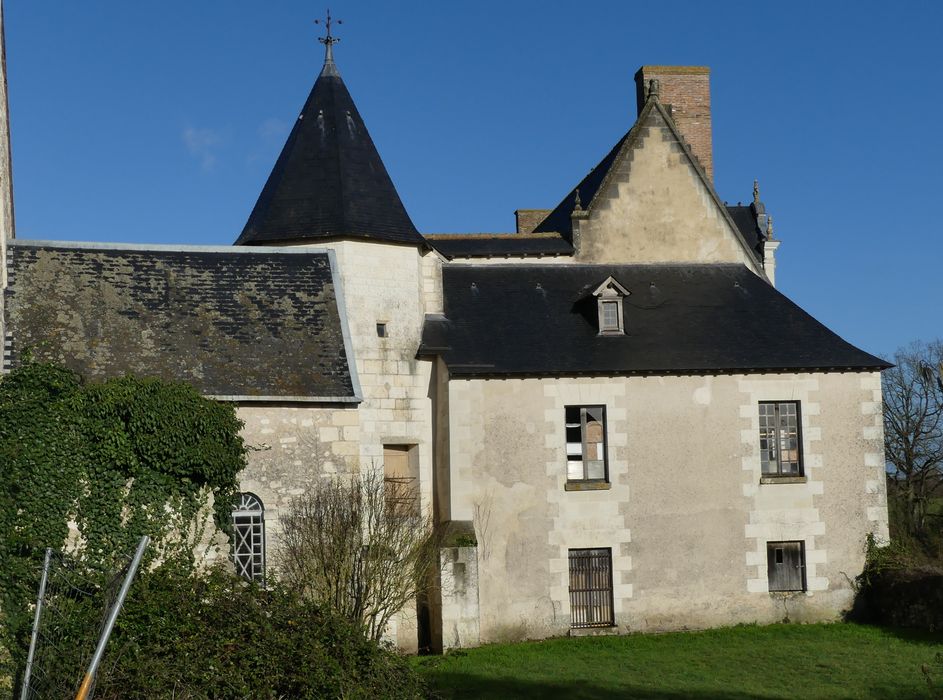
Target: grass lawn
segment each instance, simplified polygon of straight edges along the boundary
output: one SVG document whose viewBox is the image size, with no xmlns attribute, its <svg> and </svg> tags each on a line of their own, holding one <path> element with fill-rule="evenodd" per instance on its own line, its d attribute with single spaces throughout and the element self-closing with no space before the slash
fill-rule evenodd
<svg viewBox="0 0 943 700">
<path fill-rule="evenodd" d="M 943 698 L 943 667 L 935 666 L 934 682 L 938 689 L 931 693 L 920 666 L 933 663 L 936 652 L 943 652 L 943 635 L 846 624 L 745 626 L 696 632 L 610 637 L 560 638 L 537 642 L 491 645 L 438 657 L 418 657 L 416 666 L 442 698 L 559 698 L 593 700 L 605 698 L 653 698 L 662 700 L 720 698 L 743 700 L 750 698 Z"/>
</svg>

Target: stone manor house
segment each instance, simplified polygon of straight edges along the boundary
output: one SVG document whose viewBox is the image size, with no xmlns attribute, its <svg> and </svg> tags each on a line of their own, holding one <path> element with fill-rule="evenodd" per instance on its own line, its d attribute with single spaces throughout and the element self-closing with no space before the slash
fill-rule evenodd
<svg viewBox="0 0 943 700">
<path fill-rule="evenodd" d="M 237 532 L 234 556 L 239 573 L 257 579 L 276 566 L 279 517 L 291 500 L 325 478 L 371 470 L 414 480 L 424 507 L 466 544 L 441 550 L 441 593 L 398 619 L 389 635 L 405 648 L 466 646 L 506 638 L 698 627 L 754 621 L 835 619 L 852 601 L 850 581 L 863 567 L 865 535 L 887 536 L 880 372 L 890 365 L 842 340 L 775 289 L 777 238 L 756 186 L 749 205 L 726 206 L 713 186 L 709 70 L 702 67 L 644 66 L 634 75 L 639 116 L 568 192 L 547 193 L 549 209 L 516 211 L 517 231 L 499 234 L 423 235 L 414 227 L 333 59 L 329 35 L 325 62 L 244 228 L 230 248 L 30 241 L 13 237 L 7 119 L 2 119 L 4 370 L 15 367 L 28 348 L 40 359 L 60 361 L 94 380 L 130 372 L 190 382 L 208 397 L 236 403 L 252 451 L 234 512 Z"/>
</svg>

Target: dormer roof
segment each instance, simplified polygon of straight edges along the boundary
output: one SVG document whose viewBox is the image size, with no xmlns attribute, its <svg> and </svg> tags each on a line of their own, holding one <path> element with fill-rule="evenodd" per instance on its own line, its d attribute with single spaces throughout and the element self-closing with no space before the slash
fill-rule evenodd
<svg viewBox="0 0 943 700">
<path fill-rule="evenodd" d="M 620 296 L 627 296 L 631 293 L 613 277 L 611 275 L 593 291 L 593 296 L 599 297 L 609 292 L 614 292 Z"/>
</svg>

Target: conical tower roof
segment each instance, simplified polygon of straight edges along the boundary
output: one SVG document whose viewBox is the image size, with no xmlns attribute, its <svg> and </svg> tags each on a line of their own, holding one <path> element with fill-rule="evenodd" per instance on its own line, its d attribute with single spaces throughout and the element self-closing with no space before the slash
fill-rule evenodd
<svg viewBox="0 0 943 700">
<path fill-rule="evenodd" d="M 332 45 L 335 41 L 329 34 L 326 41 L 325 63 L 236 244 L 253 245 L 314 241 L 319 239 L 356 238 L 411 244 L 425 244 L 406 211 L 375 146 L 333 60 Z"/>
</svg>

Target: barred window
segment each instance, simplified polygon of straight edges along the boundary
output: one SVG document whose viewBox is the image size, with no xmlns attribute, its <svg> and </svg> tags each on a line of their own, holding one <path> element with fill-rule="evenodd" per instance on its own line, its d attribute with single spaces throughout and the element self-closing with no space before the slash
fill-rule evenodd
<svg viewBox="0 0 943 700">
<path fill-rule="evenodd" d="M 239 494 L 237 505 L 232 514 L 234 535 L 232 557 L 237 574 L 248 580 L 264 584 L 265 570 L 265 533 L 264 510 L 261 500 L 255 495 L 247 492 Z"/>
<path fill-rule="evenodd" d="M 611 626 L 614 625 L 612 579 L 611 548 L 597 548 L 593 549 L 569 549 L 569 585 L 571 616 L 571 627 L 578 628 Z"/>
<path fill-rule="evenodd" d="M 606 427 L 605 420 L 605 406 L 567 406 L 565 410 L 565 419 L 567 474 L 567 481 L 591 481 L 604 482 L 608 479 L 607 470 Z"/>
<path fill-rule="evenodd" d="M 762 474 L 766 476 L 803 476 L 803 469 L 801 456 L 800 411 L 799 402 L 759 402 L 759 431 Z"/>
</svg>

